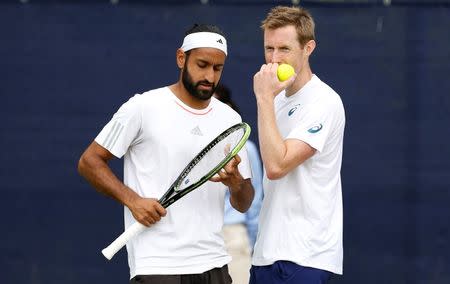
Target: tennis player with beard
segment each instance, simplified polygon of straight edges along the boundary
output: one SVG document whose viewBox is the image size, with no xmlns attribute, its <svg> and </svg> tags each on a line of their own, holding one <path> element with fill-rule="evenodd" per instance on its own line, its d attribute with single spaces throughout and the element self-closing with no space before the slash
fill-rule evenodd
<svg viewBox="0 0 450 284">
<path fill-rule="evenodd" d="M 166 210 L 157 202 L 183 169 L 200 150 L 225 129 L 241 121 L 240 115 L 212 96 L 221 76 L 227 53 L 227 43 L 222 31 L 214 25 L 195 25 L 186 32 L 182 46 L 176 51 L 176 61 L 181 73 L 175 84 L 136 95 L 123 104 L 82 155 L 78 167 L 79 172 L 98 191 L 124 204 L 125 227 L 131 226 L 136 220 L 150 228 L 134 238 L 127 244 L 128 259 L 130 270 L 130 283 L 165 283 L 169 284 L 194 283 L 232 283 L 227 267 L 230 257 L 226 251 L 221 233 L 223 219 L 225 191 L 229 188 L 231 206 L 244 213 L 252 202 L 254 191 L 250 181 L 251 172 L 246 152 L 242 151 L 221 170 L 212 180 L 183 198 Z M 113 157 L 124 158 L 124 182 L 120 181 L 107 164 Z"/>
</svg>

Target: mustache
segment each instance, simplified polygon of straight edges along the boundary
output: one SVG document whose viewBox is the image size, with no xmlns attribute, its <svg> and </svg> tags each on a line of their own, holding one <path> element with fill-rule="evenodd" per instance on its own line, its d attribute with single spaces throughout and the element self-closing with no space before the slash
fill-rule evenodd
<svg viewBox="0 0 450 284">
<path fill-rule="evenodd" d="M 208 80 L 205 80 L 197 82 L 196 86 L 202 85 L 206 86 L 210 86 L 214 87 L 214 83 L 212 82 L 206 81 Z"/>
</svg>

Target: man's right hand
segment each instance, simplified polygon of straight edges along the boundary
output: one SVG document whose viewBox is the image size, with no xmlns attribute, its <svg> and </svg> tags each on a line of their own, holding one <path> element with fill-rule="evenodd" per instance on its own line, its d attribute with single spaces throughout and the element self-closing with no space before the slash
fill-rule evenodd
<svg viewBox="0 0 450 284">
<path fill-rule="evenodd" d="M 253 82 L 253 88 L 257 101 L 258 102 L 262 101 L 266 101 L 271 104 L 273 103 L 273 99 L 283 90 L 287 88 L 293 84 L 296 78 L 297 74 L 295 74 L 287 80 L 282 82 L 278 80 L 277 73 L 278 63 L 268 63 L 262 65 L 259 71 L 254 75 Z"/>
<path fill-rule="evenodd" d="M 165 216 L 167 212 L 165 208 L 159 203 L 157 199 L 151 198 L 146 198 L 138 197 L 128 206 L 134 218 L 140 223 L 148 227 L 149 226 L 156 223 L 162 219 L 160 218 Z"/>
</svg>

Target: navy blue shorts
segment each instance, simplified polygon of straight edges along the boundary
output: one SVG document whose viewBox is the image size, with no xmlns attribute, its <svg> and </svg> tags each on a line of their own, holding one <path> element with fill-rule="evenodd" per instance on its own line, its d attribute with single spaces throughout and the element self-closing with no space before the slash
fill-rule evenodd
<svg viewBox="0 0 450 284">
<path fill-rule="evenodd" d="M 271 265 L 263 266 L 252 266 L 250 270 L 250 284 L 276 284 L 280 283 L 287 284 L 325 284 L 330 280 L 332 273 L 328 271 L 309 267 L 305 267 L 289 261 L 277 261 Z"/>
</svg>

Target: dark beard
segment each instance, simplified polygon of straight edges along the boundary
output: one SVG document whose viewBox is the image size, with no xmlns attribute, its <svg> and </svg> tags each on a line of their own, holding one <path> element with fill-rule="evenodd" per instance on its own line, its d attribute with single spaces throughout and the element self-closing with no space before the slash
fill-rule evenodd
<svg viewBox="0 0 450 284">
<path fill-rule="evenodd" d="M 191 77 L 187 68 L 187 64 L 185 63 L 183 70 L 182 78 L 182 82 L 187 91 L 194 97 L 198 99 L 203 100 L 205 101 L 210 99 L 214 93 L 217 86 L 218 85 L 213 85 L 212 89 L 210 91 L 206 90 L 199 90 L 198 87 L 200 84 L 211 85 L 211 83 L 205 80 L 194 83 Z"/>
</svg>

